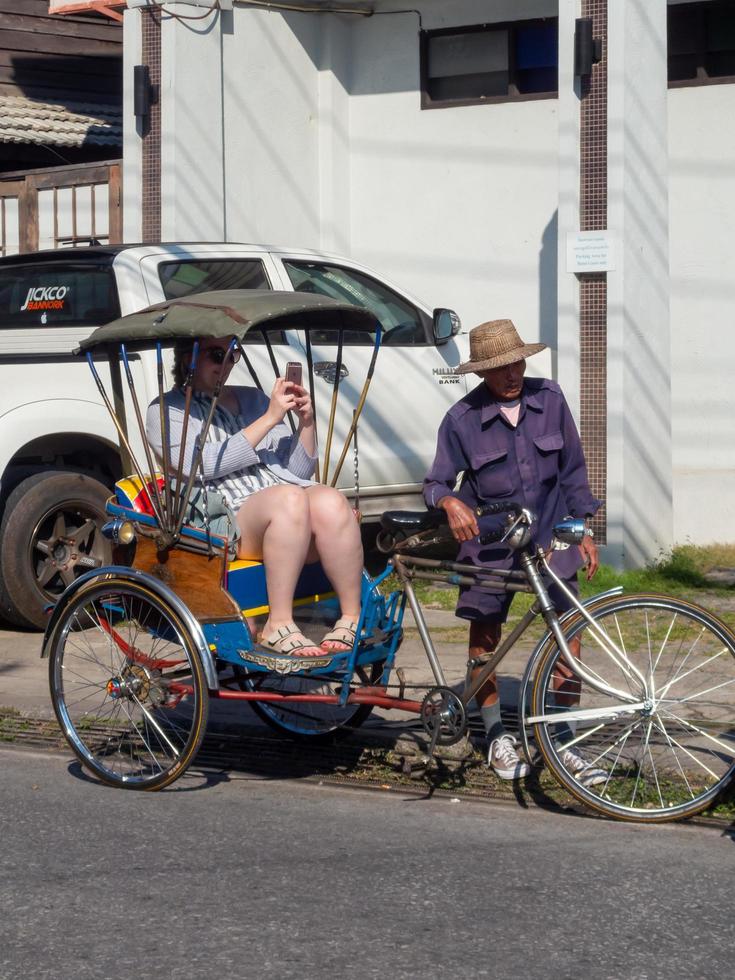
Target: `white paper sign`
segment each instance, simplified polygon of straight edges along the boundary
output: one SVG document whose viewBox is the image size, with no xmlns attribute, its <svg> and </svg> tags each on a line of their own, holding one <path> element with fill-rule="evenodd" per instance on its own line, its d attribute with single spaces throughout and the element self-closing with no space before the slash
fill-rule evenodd
<svg viewBox="0 0 735 980">
<path fill-rule="evenodd" d="M 577 273 L 610 271 L 615 269 L 615 236 L 606 230 L 567 233 L 567 273 Z"/>
</svg>

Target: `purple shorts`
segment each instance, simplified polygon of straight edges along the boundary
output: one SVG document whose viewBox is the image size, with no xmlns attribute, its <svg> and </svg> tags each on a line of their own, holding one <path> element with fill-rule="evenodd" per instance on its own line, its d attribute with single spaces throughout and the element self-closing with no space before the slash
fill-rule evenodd
<svg viewBox="0 0 735 980">
<path fill-rule="evenodd" d="M 488 592 L 467 587 L 461 589 L 456 610 L 456 616 L 463 619 L 498 623 L 505 623 L 511 604 L 516 593 Z M 551 598 L 560 614 L 571 608 L 571 602 L 556 584 L 552 583 L 548 589 Z M 580 593 L 576 573 L 568 577 L 561 577 L 565 585 L 577 598 Z"/>
</svg>

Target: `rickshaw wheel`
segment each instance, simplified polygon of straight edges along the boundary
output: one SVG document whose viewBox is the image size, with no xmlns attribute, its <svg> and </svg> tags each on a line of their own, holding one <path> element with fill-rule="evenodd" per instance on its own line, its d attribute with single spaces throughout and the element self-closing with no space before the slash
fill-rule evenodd
<svg viewBox="0 0 735 980">
<path fill-rule="evenodd" d="M 144 585 L 107 574 L 102 581 L 96 576 L 72 595 L 47 641 L 51 698 L 58 722 L 74 753 L 87 768 L 106 784 L 128 789 L 158 790 L 170 784 L 184 772 L 202 743 L 208 716 L 208 695 L 202 664 L 190 631 L 174 610 Z"/>
<path fill-rule="evenodd" d="M 348 737 L 353 731 L 361 726 L 371 714 L 373 706 L 349 704 L 342 707 L 335 705 L 314 702 L 286 704 L 281 703 L 250 701 L 251 706 L 260 719 L 272 729 L 295 740 L 315 743 Z M 238 682 L 243 689 L 250 691 L 265 690 L 291 694 L 317 694 L 338 695 L 341 689 L 341 682 L 321 677 L 267 674 L 249 674 L 240 667 Z M 383 662 L 368 667 L 364 682 L 369 685 L 378 683 L 383 671 Z"/>
</svg>

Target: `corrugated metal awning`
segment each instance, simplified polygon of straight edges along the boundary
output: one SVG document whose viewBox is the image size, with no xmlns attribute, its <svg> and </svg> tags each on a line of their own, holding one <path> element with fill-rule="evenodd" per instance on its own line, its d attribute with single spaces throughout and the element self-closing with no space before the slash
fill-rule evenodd
<svg viewBox="0 0 735 980">
<path fill-rule="evenodd" d="M 54 103 L 33 100 L 21 97 L 0 96 L 0 143 L 26 143 L 73 147 L 92 145 L 122 146 L 122 110 L 120 106 L 70 102 Z"/>
</svg>

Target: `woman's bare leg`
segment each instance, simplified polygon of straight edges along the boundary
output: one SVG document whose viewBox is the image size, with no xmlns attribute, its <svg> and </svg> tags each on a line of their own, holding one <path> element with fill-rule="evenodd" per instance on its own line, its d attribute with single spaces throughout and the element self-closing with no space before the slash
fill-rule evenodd
<svg viewBox="0 0 735 980">
<path fill-rule="evenodd" d="M 278 485 L 258 491 L 246 499 L 238 510 L 237 520 L 241 535 L 238 545 L 238 558 L 264 561 L 270 611 L 264 631 L 273 631 L 293 620 L 293 597 L 297 581 L 303 567 L 312 538 L 308 498 L 302 487 L 288 485 Z"/>
<path fill-rule="evenodd" d="M 361 581 L 364 559 L 359 525 L 346 498 L 334 488 L 316 485 L 305 488 L 309 504 L 311 530 L 314 540 L 314 548 L 328 577 L 338 595 L 342 616 L 355 620 L 359 619 L 361 603 Z"/>
</svg>

